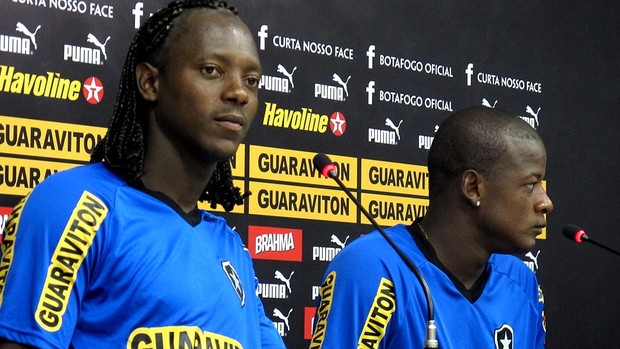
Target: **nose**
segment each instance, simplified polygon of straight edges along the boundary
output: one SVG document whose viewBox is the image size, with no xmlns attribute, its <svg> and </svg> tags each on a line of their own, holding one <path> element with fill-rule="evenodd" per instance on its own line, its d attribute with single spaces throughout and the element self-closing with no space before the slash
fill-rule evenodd
<svg viewBox="0 0 620 349">
<path fill-rule="evenodd" d="M 244 105 L 248 103 L 248 92 L 241 77 L 229 77 L 226 82 L 225 88 L 223 92 L 223 98 L 227 101 L 235 104 L 239 104 Z"/>
<path fill-rule="evenodd" d="M 536 202 L 535 209 L 536 211 L 541 213 L 546 214 L 550 213 L 553 209 L 553 204 L 551 200 L 545 191 L 543 194 L 544 196 L 541 200 Z"/>
</svg>

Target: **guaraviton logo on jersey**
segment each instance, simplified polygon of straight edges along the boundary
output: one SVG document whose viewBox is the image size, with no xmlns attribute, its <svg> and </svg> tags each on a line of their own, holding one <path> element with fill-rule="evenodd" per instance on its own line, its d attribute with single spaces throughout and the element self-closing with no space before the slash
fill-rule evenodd
<svg viewBox="0 0 620 349">
<path fill-rule="evenodd" d="M 11 211 L 9 208 L 2 207 L 3 216 L 2 220 L 7 222 L 2 224 L 2 247 L 1 245 L 2 258 L 0 261 L 0 305 L 2 305 L 5 287 L 5 283 L 13 261 L 14 253 L 14 246 L 18 227 L 23 207 L 27 199 L 26 195 L 15 207 L 9 220 L 7 217 Z"/>
<path fill-rule="evenodd" d="M 302 243 L 303 231 L 299 229 L 276 227 L 248 226 L 248 248 L 253 259 L 270 260 L 291 261 L 302 262 Z"/>
<path fill-rule="evenodd" d="M 374 301 L 370 309 L 365 323 L 358 341 L 358 348 L 378 348 L 381 341 L 386 333 L 386 329 L 396 308 L 396 304 L 394 286 L 392 282 L 386 278 L 382 278 L 379 285 Z"/>
<path fill-rule="evenodd" d="M 168 327 L 140 328 L 134 329 L 128 338 L 126 348 L 129 349 L 154 348 L 160 349 L 195 348 L 218 348 L 241 349 L 244 348 L 238 341 L 229 337 L 212 332 L 204 331 L 196 326 L 166 326 Z"/>
<path fill-rule="evenodd" d="M 316 324 L 309 349 L 321 349 L 323 342 L 328 318 L 333 300 L 333 292 L 336 281 L 336 272 L 332 270 L 325 278 L 320 290 L 320 295 L 321 299 L 317 313 Z"/>
<path fill-rule="evenodd" d="M 232 265 L 229 261 L 222 261 L 222 267 L 232 286 L 234 290 L 239 298 L 241 302 L 241 307 L 245 306 L 245 295 L 242 283 L 236 271 Z"/>
<path fill-rule="evenodd" d="M 57 332 L 62 326 L 62 318 L 66 310 L 71 291 L 77 277 L 77 272 L 85 258 L 99 228 L 108 213 L 108 209 L 102 201 L 88 191 L 84 191 L 76 205 L 59 240 L 51 260 L 35 314 L 36 322 L 48 332 Z"/>
</svg>

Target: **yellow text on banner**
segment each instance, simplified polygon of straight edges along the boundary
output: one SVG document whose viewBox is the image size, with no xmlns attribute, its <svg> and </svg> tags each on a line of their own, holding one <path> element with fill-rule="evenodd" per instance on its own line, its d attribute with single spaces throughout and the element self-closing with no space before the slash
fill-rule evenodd
<svg viewBox="0 0 620 349">
<path fill-rule="evenodd" d="M 77 165 L 65 163 L 13 158 L 1 156 L 0 159 L 0 195 L 10 195 L 23 196 L 27 194 L 39 183 L 49 176 L 57 172 L 74 167 Z"/>
<path fill-rule="evenodd" d="M 355 223 L 357 219 L 357 208 L 347 195 L 339 189 L 323 189 L 291 185 L 284 185 L 250 181 L 250 190 L 252 194 L 249 198 L 249 214 L 278 217 L 298 218 L 316 220 Z"/>
<path fill-rule="evenodd" d="M 391 226 L 399 223 L 403 223 L 407 224 L 412 222 L 417 218 L 423 216 L 426 212 L 428 208 L 428 199 L 416 198 L 399 196 L 381 195 L 375 194 L 361 193 L 361 203 L 366 208 L 369 213 L 377 222 L 380 226 Z M 365 224 L 370 224 L 370 222 L 363 214 L 360 221 Z"/>
<path fill-rule="evenodd" d="M 41 157 L 62 160 L 88 161 L 95 146 L 105 136 L 106 128 L 102 127 L 88 126 L 66 123 L 47 121 L 16 117 L 0 116 L 0 153 Z"/>
<path fill-rule="evenodd" d="M 311 152 L 251 145 L 249 150 L 250 156 L 250 177 L 256 179 L 261 179 L 306 184 L 328 186 L 337 186 L 337 183 L 332 179 L 326 178 L 318 171 L 314 168 L 313 161 L 315 154 Z M 338 177 L 343 183 L 347 187 L 352 190 L 358 186 L 358 173 L 357 158 L 351 157 L 333 155 L 329 155 L 337 169 Z"/>
<path fill-rule="evenodd" d="M 404 195 L 428 196 L 428 172 L 426 166 L 408 164 L 365 159 L 361 159 L 361 189 L 364 190 L 393 193 Z"/>
</svg>

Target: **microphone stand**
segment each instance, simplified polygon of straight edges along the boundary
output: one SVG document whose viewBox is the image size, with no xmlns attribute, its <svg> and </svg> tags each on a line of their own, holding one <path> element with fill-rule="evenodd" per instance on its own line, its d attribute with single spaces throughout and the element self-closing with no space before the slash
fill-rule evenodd
<svg viewBox="0 0 620 349">
<path fill-rule="evenodd" d="M 610 252 L 616 255 L 620 256 L 620 252 L 612 248 L 602 244 L 596 241 L 591 239 L 584 234 L 582 237 L 583 241 L 589 242 Z"/>
<path fill-rule="evenodd" d="M 428 285 L 418 269 L 379 225 L 375 220 L 353 195 L 344 185 L 337 175 L 337 172 L 334 165 L 333 168 L 328 171 L 328 176 L 336 181 L 339 186 L 357 206 L 360 210 L 391 246 L 412 271 L 421 284 L 423 288 L 427 303 L 428 319 L 426 327 L 426 338 L 424 344 L 424 349 L 439 349 L 439 344 L 436 335 L 436 330 L 437 330 L 434 318 L 434 308 L 432 299 Z"/>
</svg>

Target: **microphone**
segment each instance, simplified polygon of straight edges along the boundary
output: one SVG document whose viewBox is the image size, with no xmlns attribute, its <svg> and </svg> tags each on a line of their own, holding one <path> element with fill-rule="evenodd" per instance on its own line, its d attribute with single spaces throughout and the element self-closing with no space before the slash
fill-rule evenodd
<svg viewBox="0 0 620 349">
<path fill-rule="evenodd" d="M 589 242 L 602 248 L 616 255 L 620 256 L 620 252 L 610 247 L 606 246 L 591 239 L 586 233 L 583 229 L 578 226 L 572 224 L 568 224 L 564 226 L 562 231 L 564 236 L 573 241 L 580 243 L 584 242 Z"/>
<path fill-rule="evenodd" d="M 412 271 L 423 287 L 427 303 L 428 318 L 426 330 L 426 338 L 424 342 L 424 349 L 439 349 L 439 344 L 436 335 L 436 327 L 434 317 L 434 308 L 431 294 L 427 283 L 419 270 L 413 263 L 378 224 L 375 220 L 349 190 L 344 185 L 338 177 L 337 168 L 335 164 L 330 160 L 328 156 L 322 153 L 317 153 L 313 160 L 314 167 L 325 177 L 334 179 L 339 186 L 349 197 L 383 237 L 391 246 Z"/>
</svg>

